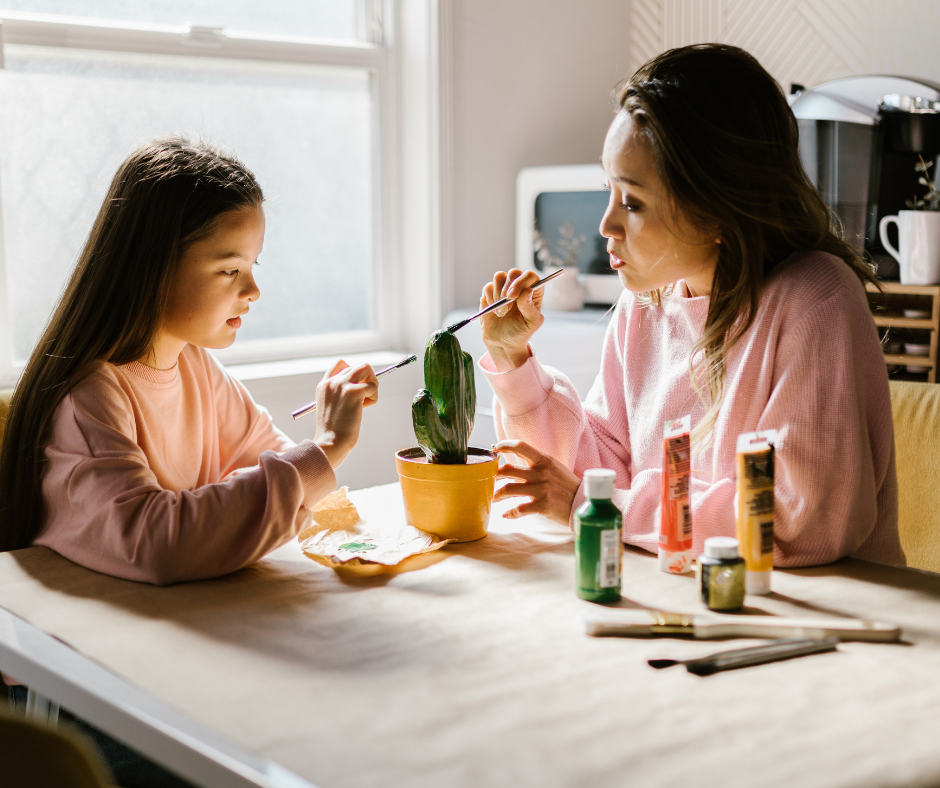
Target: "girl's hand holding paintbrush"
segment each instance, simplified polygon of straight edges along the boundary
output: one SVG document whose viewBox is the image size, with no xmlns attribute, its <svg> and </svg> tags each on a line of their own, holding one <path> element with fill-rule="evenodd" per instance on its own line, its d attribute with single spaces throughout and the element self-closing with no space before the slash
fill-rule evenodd
<svg viewBox="0 0 940 788">
<path fill-rule="evenodd" d="M 345 361 L 339 360 L 317 385 L 317 424 L 314 440 L 324 452 L 334 470 L 341 464 L 357 442 L 361 425 L 363 408 L 374 405 L 378 398 L 378 382 L 371 365 L 365 364 L 351 368 Z"/>
</svg>

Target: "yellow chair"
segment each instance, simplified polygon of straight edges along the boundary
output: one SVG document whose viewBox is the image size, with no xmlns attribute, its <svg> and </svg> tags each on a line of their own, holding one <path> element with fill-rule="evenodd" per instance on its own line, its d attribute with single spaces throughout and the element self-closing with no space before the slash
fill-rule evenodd
<svg viewBox="0 0 940 788">
<path fill-rule="evenodd" d="M 4 714 L 0 714 L 0 783 L 6 788 L 37 788 L 41 786 L 79 788 L 105 788 L 108 779 L 107 772 L 92 748 L 79 737 Z"/>
<path fill-rule="evenodd" d="M 897 470 L 899 489 L 899 530 L 901 542 L 910 567 L 940 573 L 940 385 L 905 381 L 890 381 L 890 391 L 894 423 Z"/>
</svg>

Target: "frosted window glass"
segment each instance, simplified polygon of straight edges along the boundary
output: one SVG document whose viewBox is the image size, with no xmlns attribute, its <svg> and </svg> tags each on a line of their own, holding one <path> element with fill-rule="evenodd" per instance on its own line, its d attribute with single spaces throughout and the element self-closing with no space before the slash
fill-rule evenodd
<svg viewBox="0 0 940 788">
<path fill-rule="evenodd" d="M 273 34 L 324 38 L 357 39 L 357 0 L 212 0 L 77 0 L 3 0 L 2 8 L 9 11 L 81 17 L 129 22 L 176 25 L 186 23 Z"/>
<path fill-rule="evenodd" d="M 82 246 L 116 168 L 134 147 L 158 135 L 172 133 L 200 136 L 234 151 L 256 175 L 266 195 L 267 232 L 256 275 L 262 295 L 239 331 L 239 341 L 303 336 L 371 328 L 372 318 L 373 245 L 372 238 L 372 79 L 365 69 L 264 64 L 9 46 L 6 50 L 6 69 L 0 72 L 0 177 L 15 357 L 24 359 L 35 344 Z"/>
</svg>

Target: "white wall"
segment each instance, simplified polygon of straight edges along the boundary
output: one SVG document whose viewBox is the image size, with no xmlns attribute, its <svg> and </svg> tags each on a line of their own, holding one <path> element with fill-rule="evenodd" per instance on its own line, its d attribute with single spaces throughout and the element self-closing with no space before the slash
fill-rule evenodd
<svg viewBox="0 0 940 788">
<path fill-rule="evenodd" d="M 809 86 L 835 78 L 874 73 L 912 76 L 940 80 L 940 47 L 937 40 L 940 27 L 940 4 L 933 0 L 869 0 L 849 3 L 842 0 L 646 0 L 631 0 L 633 14 L 631 67 L 635 68 L 665 49 L 701 42 L 729 43 L 749 50 L 788 92 L 792 81 Z M 716 86 L 716 98 L 720 99 L 720 86 Z"/>
<path fill-rule="evenodd" d="M 593 163 L 600 157 L 603 138 L 612 117 L 610 94 L 616 83 L 628 75 L 630 60 L 630 4 L 624 0 L 452 0 L 451 65 L 452 173 L 453 305 L 470 308 L 478 304 L 480 292 L 495 271 L 514 265 L 515 179 L 519 170 L 526 166 Z"/>
</svg>

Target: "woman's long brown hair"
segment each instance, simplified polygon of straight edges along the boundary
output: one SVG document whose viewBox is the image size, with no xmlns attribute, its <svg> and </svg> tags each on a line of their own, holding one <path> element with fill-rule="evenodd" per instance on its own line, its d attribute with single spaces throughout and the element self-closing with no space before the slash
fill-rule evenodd
<svg viewBox="0 0 940 788">
<path fill-rule="evenodd" d="M 154 340 L 166 309 L 169 290 L 182 253 L 188 245 L 210 234 L 222 213 L 263 203 L 263 194 L 252 173 L 236 159 L 208 144 L 176 137 L 153 140 L 130 155 L 116 173 L 64 291 L 15 388 L 0 451 L 0 552 L 30 546 L 42 526 L 44 513 L 41 487 L 44 467 L 44 449 L 55 409 L 70 389 L 103 362 L 122 364 L 141 359 L 152 351 Z"/>
<path fill-rule="evenodd" d="M 701 228 L 718 228 L 718 256 L 704 330 L 689 359 L 693 385 L 701 391 L 703 377 L 710 401 L 706 416 L 693 432 L 700 440 L 710 435 L 723 401 L 728 352 L 753 323 L 764 284 L 771 272 L 793 252 L 823 251 L 842 259 L 863 282 L 878 283 L 869 264 L 842 238 L 841 224 L 828 208 L 801 165 L 798 148 L 798 124 L 779 85 L 752 55 L 739 48 L 718 44 L 701 44 L 670 50 L 648 62 L 615 89 L 615 108 L 628 113 L 651 142 L 655 164 L 673 210 Z M 642 295 L 641 302 L 661 304 L 663 290 Z M 697 353 L 702 361 L 692 366 Z"/>
</svg>

